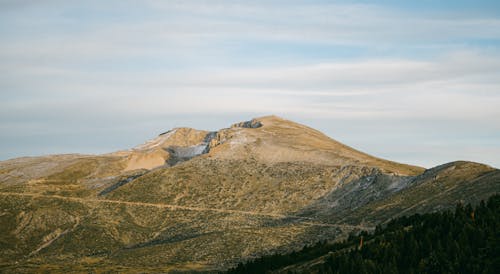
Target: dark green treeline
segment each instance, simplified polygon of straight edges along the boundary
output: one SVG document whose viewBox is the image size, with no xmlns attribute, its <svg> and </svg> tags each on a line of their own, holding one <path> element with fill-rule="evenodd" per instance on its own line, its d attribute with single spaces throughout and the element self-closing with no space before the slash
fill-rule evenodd
<svg viewBox="0 0 500 274">
<path fill-rule="evenodd" d="M 266 256 L 231 269 L 228 273 L 263 273 L 322 257 L 320 261 L 312 266 L 291 267 L 284 273 L 382 273 L 386 274 L 395 273 L 499 273 L 500 269 L 500 195 L 494 195 L 486 203 L 482 202 L 475 208 L 458 204 L 454 212 L 449 211 L 398 218 L 389 222 L 384 228 L 379 227 L 371 234 L 364 232 L 349 237 L 346 241 L 332 244 L 322 242 L 290 254 Z"/>
</svg>

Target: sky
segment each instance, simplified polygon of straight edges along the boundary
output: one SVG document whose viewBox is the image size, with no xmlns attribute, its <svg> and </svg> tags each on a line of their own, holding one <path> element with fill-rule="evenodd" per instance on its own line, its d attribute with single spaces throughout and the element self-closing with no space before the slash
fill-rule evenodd
<svg viewBox="0 0 500 274">
<path fill-rule="evenodd" d="M 215 130 L 255 117 L 273 114 L 316 128 L 334 139 L 373 155 L 400 162 L 428 167 L 456 160 L 469 160 L 500 167 L 500 1 L 429 1 L 398 1 L 394 0 L 364 1 L 132 1 L 128 0 L 114 1 L 0 0 L 0 160 L 24 156 L 65 153 L 104 153 L 133 147 L 171 128 L 184 126 L 208 130 Z"/>
</svg>

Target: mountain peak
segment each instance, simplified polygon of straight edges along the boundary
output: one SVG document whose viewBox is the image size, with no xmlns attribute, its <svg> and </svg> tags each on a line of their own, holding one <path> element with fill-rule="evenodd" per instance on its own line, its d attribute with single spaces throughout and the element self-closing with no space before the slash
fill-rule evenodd
<svg viewBox="0 0 500 274">
<path fill-rule="evenodd" d="M 233 124 L 231 127 L 257 128 L 263 126 L 269 126 L 279 124 L 295 123 L 275 115 L 266 115 L 268 116 L 263 116 L 251 119 L 252 120 L 246 121 L 245 121 Z"/>
<path fill-rule="evenodd" d="M 273 115 L 256 118 L 233 124 L 231 127 L 212 132 L 187 128 L 176 128 L 161 134 L 156 138 L 132 149 L 128 156 L 127 170 L 144 168 L 149 169 L 167 164 L 171 165 L 200 156 L 224 160 L 237 160 L 254 159 L 260 162 L 269 164 L 298 162 L 314 164 L 337 166 L 344 166 L 348 165 L 377 167 L 390 173 L 409 175 L 420 173 L 424 170 L 419 167 L 410 166 L 380 159 L 356 150 L 337 141 L 316 130 L 301 124 Z"/>
</svg>

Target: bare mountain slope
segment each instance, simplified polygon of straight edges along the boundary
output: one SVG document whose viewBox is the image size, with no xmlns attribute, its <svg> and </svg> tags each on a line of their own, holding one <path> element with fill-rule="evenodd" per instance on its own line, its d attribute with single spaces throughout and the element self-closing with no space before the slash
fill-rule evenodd
<svg viewBox="0 0 500 274">
<path fill-rule="evenodd" d="M 344 187 L 336 189 L 324 197 L 303 208 L 299 215 L 328 220 L 334 219 L 343 223 L 363 224 L 367 226 L 372 226 L 402 215 L 408 215 L 452 208 L 458 203 L 468 204 L 487 199 L 500 191 L 500 170 L 481 164 L 470 162 L 460 161 L 446 164 L 427 170 L 418 176 L 398 177 L 377 172 L 373 174 L 354 181 Z"/>
<path fill-rule="evenodd" d="M 149 271 L 153 272 L 184 271 L 213 271 L 227 268 L 240 261 L 272 252 L 285 252 L 322 239 L 343 238 L 348 232 L 371 228 L 396 216 L 418 212 L 426 212 L 448 207 L 460 201 L 476 202 L 500 190 L 500 173 L 497 169 L 469 162 L 455 162 L 429 170 L 376 158 L 344 145 L 311 128 L 274 116 L 252 119 L 215 132 L 183 128 L 173 129 L 135 148 L 104 155 L 61 155 L 8 160 L 0 163 L 0 271 L 30 272 L 46 270 L 71 271 Z"/>
<path fill-rule="evenodd" d="M 166 164 L 173 165 L 181 161 L 197 156 L 208 153 L 208 157 L 227 160 L 241 160 L 254 159 L 260 162 L 270 164 L 284 162 L 304 162 L 325 165 L 357 165 L 378 167 L 385 171 L 405 175 L 412 175 L 422 172 L 422 168 L 397 163 L 373 157 L 342 144 L 311 128 L 274 116 L 266 116 L 246 122 L 237 123 L 228 128 L 213 132 L 203 131 L 187 128 L 176 128 L 162 134 L 158 137 L 128 151 L 123 151 L 115 155 L 126 155 L 128 161 L 126 169 L 129 170 L 141 168 L 151 169 Z"/>
<path fill-rule="evenodd" d="M 303 162 L 324 165 L 345 165 L 372 166 L 384 169 L 384 171 L 407 175 L 417 174 L 421 172 L 422 168 L 397 163 L 373 157 L 342 144 L 311 128 L 274 116 L 269 116 L 253 119 L 252 122 L 261 126 L 253 128 L 249 127 L 234 126 L 229 129 L 224 129 L 218 132 L 218 142 L 209 155 L 219 159 L 246 159 L 253 158 L 260 162 L 272 164 L 282 162 Z"/>
</svg>

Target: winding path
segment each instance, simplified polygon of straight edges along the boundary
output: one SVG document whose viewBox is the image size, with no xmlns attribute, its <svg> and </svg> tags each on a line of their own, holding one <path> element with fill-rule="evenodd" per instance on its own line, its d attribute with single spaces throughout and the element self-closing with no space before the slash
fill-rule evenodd
<svg viewBox="0 0 500 274">
<path fill-rule="evenodd" d="M 58 199 L 83 203 L 104 203 L 134 206 L 141 206 L 161 208 L 165 208 L 173 210 L 185 210 L 201 212 L 207 211 L 212 212 L 236 214 L 258 216 L 277 218 L 301 220 L 299 221 L 304 224 L 315 226 L 336 227 L 345 230 L 352 230 L 356 229 L 363 230 L 373 230 L 373 227 L 362 226 L 358 225 L 338 224 L 334 224 L 318 222 L 313 218 L 305 217 L 301 216 L 272 213 L 224 209 L 186 206 L 158 203 L 150 203 L 129 201 L 102 199 L 84 198 L 63 196 L 59 195 L 52 195 L 33 193 L 0 192 L 0 195 L 5 196 L 16 196 L 38 198 L 49 198 Z"/>
</svg>

